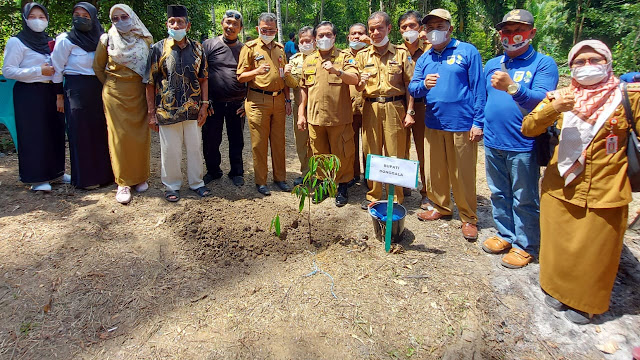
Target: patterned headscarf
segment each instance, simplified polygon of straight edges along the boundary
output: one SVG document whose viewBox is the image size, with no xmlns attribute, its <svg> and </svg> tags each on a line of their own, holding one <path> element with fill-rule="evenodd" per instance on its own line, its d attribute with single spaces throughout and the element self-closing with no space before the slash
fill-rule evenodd
<svg viewBox="0 0 640 360">
<path fill-rule="evenodd" d="M 112 25 L 108 32 L 108 46 L 107 50 L 109 55 L 113 61 L 129 68 L 143 77 L 147 66 L 147 60 L 149 53 L 149 46 L 145 39 L 152 43 L 152 35 L 141 21 L 137 15 L 128 5 L 122 4 L 116 4 L 110 10 L 110 17 L 112 16 L 115 9 L 119 9 L 125 12 L 131 18 L 132 26 L 128 33 L 121 33 L 117 30 L 116 26 Z"/>
<path fill-rule="evenodd" d="M 579 84 L 575 79 L 572 79 L 572 86 L 575 90 L 575 105 L 572 111 L 575 114 L 581 119 L 593 125 L 602 111 L 613 99 L 612 94 L 621 82 L 613 75 L 611 63 L 612 63 L 612 57 L 610 49 L 602 42 L 598 40 L 585 40 L 576 44 L 571 50 L 568 56 L 568 63 L 571 65 L 575 57 L 580 51 L 586 47 L 590 47 L 596 52 L 605 57 L 607 63 L 609 76 L 604 80 L 599 83 L 587 86 Z"/>
</svg>

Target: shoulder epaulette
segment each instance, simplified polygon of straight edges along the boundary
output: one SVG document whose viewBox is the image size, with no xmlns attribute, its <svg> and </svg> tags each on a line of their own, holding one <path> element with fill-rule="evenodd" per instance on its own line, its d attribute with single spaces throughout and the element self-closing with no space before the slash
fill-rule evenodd
<svg viewBox="0 0 640 360">
<path fill-rule="evenodd" d="M 291 57 L 289 60 L 290 61 L 302 56 L 304 55 L 300 52 L 297 53 L 292 56 Z"/>
<path fill-rule="evenodd" d="M 256 40 L 252 40 L 245 43 L 245 46 L 250 47 L 252 47 L 256 45 L 257 41 L 257 38 Z"/>
<path fill-rule="evenodd" d="M 627 91 L 632 92 L 640 92 L 640 83 L 628 83 L 627 86 Z"/>
<path fill-rule="evenodd" d="M 275 45 L 281 48 L 284 48 L 284 45 L 278 42 L 274 42 Z"/>
</svg>

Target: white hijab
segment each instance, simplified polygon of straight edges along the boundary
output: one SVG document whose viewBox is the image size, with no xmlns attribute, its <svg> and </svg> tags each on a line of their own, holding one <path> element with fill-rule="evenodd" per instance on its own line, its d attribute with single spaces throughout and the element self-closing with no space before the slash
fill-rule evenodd
<svg viewBox="0 0 640 360">
<path fill-rule="evenodd" d="M 120 33 L 114 25 L 111 26 L 107 34 L 108 38 L 108 45 L 107 50 L 109 55 L 113 61 L 129 68 L 138 74 L 143 77 L 147 67 L 147 60 L 149 53 L 149 46 L 145 39 L 152 41 L 152 35 L 141 21 L 137 15 L 128 5 L 122 4 L 116 4 L 110 10 L 110 17 L 112 16 L 115 9 L 119 9 L 125 12 L 131 18 L 132 22 L 131 30 L 127 33 Z"/>
</svg>

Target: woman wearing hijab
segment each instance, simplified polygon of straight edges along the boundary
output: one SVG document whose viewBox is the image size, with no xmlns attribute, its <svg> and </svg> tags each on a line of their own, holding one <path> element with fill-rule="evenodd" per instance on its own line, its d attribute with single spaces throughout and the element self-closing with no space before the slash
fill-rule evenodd
<svg viewBox="0 0 640 360">
<path fill-rule="evenodd" d="M 116 4 L 110 10 L 110 18 L 113 24 L 107 33 L 101 37 L 94 60 L 93 69 L 104 86 L 102 94 L 109 133 L 109 146 L 112 164 L 118 189 L 115 200 L 125 205 L 131 201 L 131 186 L 139 193 L 148 190 L 147 180 L 150 174 L 150 131 L 147 124 L 147 107 L 145 95 L 145 85 L 141 80 L 146 70 L 149 47 L 153 42 L 152 36 L 133 10 L 128 5 Z"/>
<path fill-rule="evenodd" d="M 23 30 L 7 41 L 4 54 L 3 75 L 7 78 L 16 80 L 13 96 L 17 136 L 20 180 L 25 183 L 32 183 L 31 190 L 47 192 L 51 191 L 50 181 L 63 176 L 65 164 L 65 149 L 64 120 L 56 111 L 56 92 L 63 92 L 52 83 L 54 69 L 51 65 L 49 42 L 53 40 L 45 32 L 49 19 L 47 8 L 37 3 L 33 2 L 25 5 L 22 15 Z M 62 180 L 68 182 L 69 178 L 65 175 Z"/>
<path fill-rule="evenodd" d="M 64 74 L 64 96 L 58 95 L 57 103 L 58 111 L 65 112 L 69 142 L 71 169 L 71 184 L 79 188 L 92 189 L 113 182 L 113 174 L 111 167 L 107 142 L 107 130 L 101 94 L 102 84 L 95 75 L 92 67 L 96 48 L 101 35 L 104 31 L 98 20 L 96 7 L 86 2 L 80 2 L 73 8 L 73 26 L 71 30 L 58 36 L 51 57 L 56 72 L 53 77 L 53 83 L 62 83 Z"/>
<path fill-rule="evenodd" d="M 540 207 L 541 244 L 540 251 L 540 285 L 546 294 L 545 303 L 558 311 L 565 310 L 565 317 L 574 323 L 587 324 L 593 316 L 607 311 L 619 263 L 627 220 L 628 204 L 632 201 L 630 184 L 627 174 L 627 143 L 630 129 L 622 103 L 622 93 L 619 87 L 620 81 L 613 76 L 611 52 L 605 44 L 596 40 L 586 40 L 575 45 L 569 53 L 568 62 L 571 68 L 572 82 L 570 87 L 551 92 L 523 121 L 522 134 L 532 137 L 539 135 L 556 122 L 561 131 L 560 141 L 544 174 Z M 640 87 L 630 87 L 628 92 L 637 134 L 640 129 Z"/>
</svg>

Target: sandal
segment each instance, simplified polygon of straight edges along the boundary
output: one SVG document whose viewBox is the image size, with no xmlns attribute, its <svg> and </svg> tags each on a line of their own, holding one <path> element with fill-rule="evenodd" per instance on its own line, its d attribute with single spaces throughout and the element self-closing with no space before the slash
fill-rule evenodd
<svg viewBox="0 0 640 360">
<path fill-rule="evenodd" d="M 164 194 L 165 199 L 170 202 L 176 202 L 180 200 L 180 196 L 179 191 L 167 190 L 166 190 Z"/>
<path fill-rule="evenodd" d="M 192 189 L 192 191 L 193 191 L 199 195 L 201 197 L 206 197 L 211 195 L 211 190 L 206 187 L 206 186 L 202 186 L 196 189 Z"/>
</svg>

